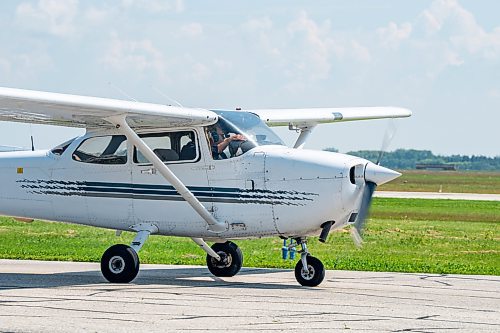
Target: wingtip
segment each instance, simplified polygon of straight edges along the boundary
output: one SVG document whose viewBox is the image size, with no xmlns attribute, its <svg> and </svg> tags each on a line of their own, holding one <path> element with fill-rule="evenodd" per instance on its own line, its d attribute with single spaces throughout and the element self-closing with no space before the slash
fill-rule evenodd
<svg viewBox="0 0 500 333">
<path fill-rule="evenodd" d="M 411 117 L 413 113 L 410 109 L 408 109 L 404 108 L 405 117 Z"/>
</svg>

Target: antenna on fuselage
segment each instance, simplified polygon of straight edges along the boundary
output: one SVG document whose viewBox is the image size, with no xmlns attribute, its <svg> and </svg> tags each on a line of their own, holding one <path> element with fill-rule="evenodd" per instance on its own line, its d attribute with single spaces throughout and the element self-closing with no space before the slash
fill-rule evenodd
<svg viewBox="0 0 500 333">
<path fill-rule="evenodd" d="M 132 97 L 123 90 L 116 86 L 116 85 L 109 81 L 108 84 L 117 91 L 124 96 L 133 101 L 137 102 L 139 101 Z"/>
<path fill-rule="evenodd" d="M 183 105 L 181 103 L 165 94 L 154 86 L 151 86 L 152 89 L 163 97 L 176 104 L 180 107 L 183 108 Z"/>
<path fill-rule="evenodd" d="M 30 131 L 31 147 L 31 151 L 35 151 L 34 142 L 34 140 L 32 128 L 32 124 L 30 122 L 29 126 L 30 124 Z"/>
</svg>

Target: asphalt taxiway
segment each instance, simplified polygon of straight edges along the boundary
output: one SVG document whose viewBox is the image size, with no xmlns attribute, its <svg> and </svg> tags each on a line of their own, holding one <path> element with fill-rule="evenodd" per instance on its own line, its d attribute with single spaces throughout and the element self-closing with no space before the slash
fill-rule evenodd
<svg viewBox="0 0 500 333">
<path fill-rule="evenodd" d="M 500 277 L 492 276 L 418 274 L 341 271 L 327 271 L 325 280 L 318 288 L 299 287 L 291 270 L 261 269 L 244 268 L 237 276 L 230 278 L 214 278 L 205 267 L 190 266 L 143 265 L 137 279 L 131 284 L 111 284 L 104 281 L 99 271 L 99 263 L 85 263 L 0 260 L 0 332 L 115 332 L 224 331 L 246 332 L 261 331 L 290 331 L 313 332 L 317 331 L 420 332 L 500 332 Z"/>
<path fill-rule="evenodd" d="M 374 194 L 375 197 L 390 198 L 401 198 L 424 199 L 436 199 L 459 200 L 468 200 L 491 201 L 500 201 L 500 194 L 489 194 L 467 193 L 455 193 L 433 192 L 408 192 L 386 191 L 376 191 Z"/>
</svg>

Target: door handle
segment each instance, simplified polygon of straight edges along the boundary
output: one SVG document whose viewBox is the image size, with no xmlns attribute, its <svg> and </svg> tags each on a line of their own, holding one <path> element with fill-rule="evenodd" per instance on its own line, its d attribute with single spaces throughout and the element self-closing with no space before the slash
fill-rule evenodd
<svg viewBox="0 0 500 333">
<path fill-rule="evenodd" d="M 149 174 L 153 175 L 157 173 L 157 172 L 156 168 L 147 168 L 149 169 L 144 169 L 140 171 L 142 175 L 143 174 Z"/>
</svg>

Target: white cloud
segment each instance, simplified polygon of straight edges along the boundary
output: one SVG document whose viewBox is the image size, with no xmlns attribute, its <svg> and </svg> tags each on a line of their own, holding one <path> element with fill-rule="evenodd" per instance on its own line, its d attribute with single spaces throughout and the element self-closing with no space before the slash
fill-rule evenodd
<svg viewBox="0 0 500 333">
<path fill-rule="evenodd" d="M 122 0 L 121 3 L 123 7 L 128 8 L 135 8 L 155 13 L 164 12 L 180 12 L 184 11 L 185 7 L 183 0 Z"/>
<path fill-rule="evenodd" d="M 332 32 L 329 20 L 325 21 L 320 25 L 308 16 L 306 12 L 302 12 L 297 19 L 291 22 L 288 27 L 288 32 L 292 39 L 288 41 L 289 47 L 293 46 L 294 49 L 288 51 L 296 54 L 302 61 L 296 64 L 296 69 L 301 70 L 308 73 L 309 78 L 314 80 L 327 78 L 331 76 L 332 61 L 337 62 L 340 60 L 367 63 L 372 60 L 371 50 L 359 39 L 355 36 L 348 35 L 341 32 Z"/>
<path fill-rule="evenodd" d="M 52 58 L 45 52 L 41 50 L 35 51 L 28 53 L 23 53 L 16 55 L 17 61 L 16 67 L 18 64 L 24 71 L 29 72 L 33 72 L 35 73 L 45 69 L 50 68 L 53 64 Z"/>
<path fill-rule="evenodd" d="M 464 61 L 457 52 L 455 52 L 449 49 L 444 50 L 443 59 L 443 64 L 447 66 L 447 65 L 454 66 L 458 66 L 463 65 Z"/>
<path fill-rule="evenodd" d="M 192 69 L 190 75 L 194 81 L 201 82 L 205 81 L 207 79 L 211 76 L 211 70 L 205 65 L 199 62 L 192 64 Z"/>
<path fill-rule="evenodd" d="M 86 21 L 88 22 L 101 23 L 105 21 L 109 18 L 110 14 L 108 10 L 91 6 L 85 10 L 84 16 Z"/>
<path fill-rule="evenodd" d="M 160 76 L 164 75 L 167 67 L 166 63 L 162 54 L 153 44 L 150 40 L 145 39 L 141 40 L 123 40 L 114 35 L 109 45 L 109 47 L 105 55 L 100 61 L 113 69 L 123 71 L 128 70 L 126 71 L 134 70 L 143 73 L 147 71 L 153 71 Z"/>
<path fill-rule="evenodd" d="M 281 55 L 281 51 L 279 46 L 276 44 L 278 44 L 276 36 L 278 32 L 272 28 L 274 25 L 272 20 L 268 17 L 264 17 L 262 18 L 252 18 L 245 22 L 241 25 L 242 31 L 247 34 L 256 39 L 257 44 L 265 53 L 274 57 Z"/>
<path fill-rule="evenodd" d="M 244 23 L 243 24 L 242 26 L 244 30 L 251 32 L 260 31 L 268 31 L 268 30 L 273 28 L 273 24 L 272 20 L 268 17 L 264 17 L 262 18 L 256 18 L 250 19 Z"/>
<path fill-rule="evenodd" d="M 315 82 L 327 80 L 332 78 L 332 63 L 339 62 L 369 63 L 372 59 L 371 50 L 358 38 L 359 34 L 345 34 L 341 31 L 333 31 L 329 20 L 319 21 L 312 17 L 305 11 L 300 11 L 296 17 L 285 24 L 267 17 L 253 18 L 246 21 L 241 26 L 245 42 L 250 44 L 247 54 L 251 54 L 253 61 L 262 64 L 271 70 L 278 71 L 271 75 L 277 75 L 281 74 L 286 82 L 283 86 L 287 91 L 300 92 L 307 90 L 309 86 Z"/>
<path fill-rule="evenodd" d="M 183 34 L 189 37 L 197 37 L 202 35 L 203 33 L 203 28 L 202 24 L 195 22 L 193 23 L 183 25 L 180 29 L 182 33 Z"/>
<path fill-rule="evenodd" d="M 434 15 L 433 16 L 429 10 L 425 10 L 421 15 L 425 23 L 426 29 L 428 33 L 433 33 L 440 30 L 442 26 L 442 24 Z"/>
<path fill-rule="evenodd" d="M 485 58 L 495 58 L 500 56 L 500 27 L 495 28 L 492 32 L 487 32 L 476 20 L 473 14 L 460 5 L 457 0 L 435 0 L 428 9 L 423 12 L 421 16 L 424 21 L 428 34 L 433 35 L 440 33 L 446 28 L 445 38 L 449 38 L 450 46 L 458 50 L 472 55 L 476 54 Z"/>
<path fill-rule="evenodd" d="M 8 82 L 8 86 L 16 82 L 30 82 L 37 79 L 42 76 L 47 70 L 51 70 L 53 67 L 53 60 L 43 47 L 35 46 L 30 51 L 20 51 L 16 52 L 8 51 L 0 52 L 0 76 L 4 82 Z"/>
<path fill-rule="evenodd" d="M 301 12 L 298 18 L 290 23 L 287 30 L 293 41 L 297 42 L 298 50 L 294 50 L 297 52 L 294 66 L 296 71 L 301 72 L 310 78 L 315 79 L 320 79 L 328 77 L 331 69 L 330 59 L 329 44 L 333 42 L 326 33 L 329 24 L 327 21 L 324 27 L 318 26 L 315 21 L 309 18 L 306 12 Z"/>
<path fill-rule="evenodd" d="M 404 23 L 399 26 L 394 22 L 390 22 L 387 27 L 379 28 L 376 31 L 383 45 L 393 48 L 397 48 L 402 41 L 409 39 L 412 31 L 412 27 L 411 23 L 407 22 Z"/>
<path fill-rule="evenodd" d="M 9 60 L 5 58 L 0 57 L 0 73 L 4 73 L 3 74 L 10 72 L 11 66 L 11 64 Z"/>
<path fill-rule="evenodd" d="M 36 5 L 25 2 L 17 6 L 16 11 L 16 17 L 22 26 L 27 27 L 41 31 L 45 31 L 53 35 L 60 37 L 67 37 L 73 35 L 75 32 L 74 20 L 78 12 L 78 0 L 67 0 L 63 1 L 53 0 L 39 0 Z"/>
<path fill-rule="evenodd" d="M 355 40 L 351 40 L 350 44 L 351 52 L 355 58 L 357 60 L 361 62 L 367 63 L 371 61 L 372 57 L 369 49 Z"/>
<path fill-rule="evenodd" d="M 500 99 L 500 88 L 494 88 L 489 90 L 488 89 L 487 95 L 488 97 L 496 99 Z"/>
<path fill-rule="evenodd" d="M 215 58 L 213 62 L 215 67 L 219 70 L 225 72 L 223 71 L 228 71 L 232 69 L 233 68 L 233 64 L 229 61 L 222 59 Z"/>
</svg>

